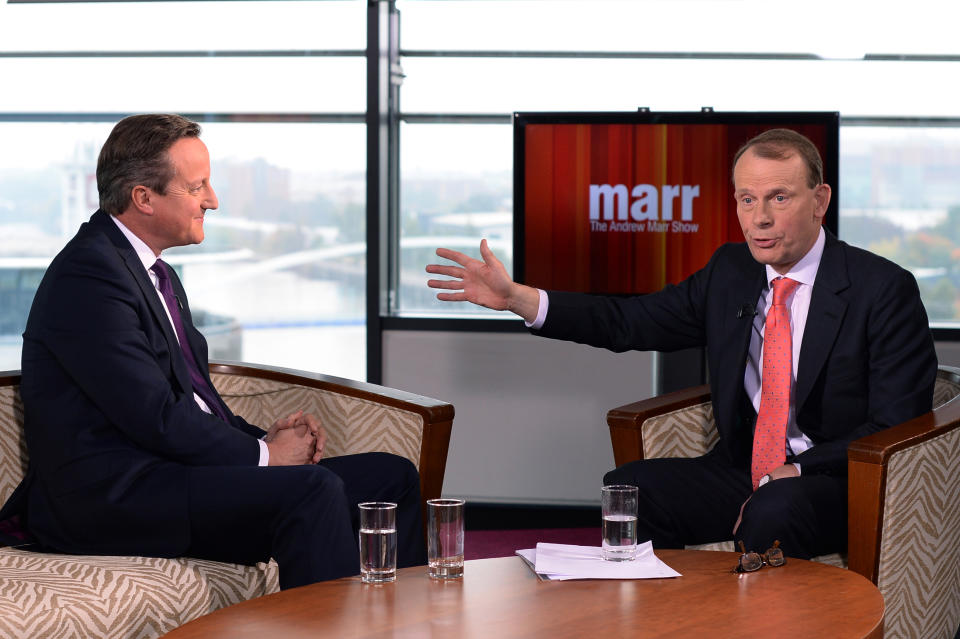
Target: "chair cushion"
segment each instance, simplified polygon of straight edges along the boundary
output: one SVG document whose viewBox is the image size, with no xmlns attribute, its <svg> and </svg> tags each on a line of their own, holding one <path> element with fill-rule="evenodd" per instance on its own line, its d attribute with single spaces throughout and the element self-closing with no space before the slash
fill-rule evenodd
<svg viewBox="0 0 960 639">
<path fill-rule="evenodd" d="M 935 382 L 933 397 L 933 408 L 939 407 L 945 404 L 952 399 L 960 395 L 960 385 L 949 376 L 939 374 Z"/>
<path fill-rule="evenodd" d="M 278 571 L 275 563 L 247 566 L 187 558 L 168 559 L 119 556 L 82 556 L 36 553 L 7 547 L 0 549 L 0 635 L 6 638 L 57 639 L 100 637 L 122 638 L 159 636 L 188 621 L 217 609 L 278 590 Z"/>
<path fill-rule="evenodd" d="M 23 407 L 19 395 L 19 386 L 1 386 L 0 391 L 0 505 L 4 504 L 24 477 L 28 459 L 23 428 Z"/>
<path fill-rule="evenodd" d="M 701 456 L 713 448 L 719 437 L 714 421 L 712 403 L 707 402 L 646 419 L 641 427 L 644 455 L 645 459 L 672 457 L 687 458 Z"/>
</svg>

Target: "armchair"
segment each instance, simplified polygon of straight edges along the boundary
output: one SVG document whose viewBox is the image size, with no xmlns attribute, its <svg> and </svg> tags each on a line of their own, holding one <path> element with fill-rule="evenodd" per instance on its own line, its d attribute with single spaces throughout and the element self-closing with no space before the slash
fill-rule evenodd
<svg viewBox="0 0 960 639">
<path fill-rule="evenodd" d="M 865 576 L 878 586 L 885 599 L 885 637 L 952 638 L 960 621 L 960 425 L 960 369 L 939 366 L 932 412 L 852 442 L 848 450 L 848 556 L 831 555 L 814 559 L 847 568 Z M 717 442 L 709 386 L 703 385 L 615 408 L 606 414 L 617 467 L 637 459 L 665 457 L 690 457 L 704 454 Z M 733 550 L 732 540 L 699 548 Z"/>
<path fill-rule="evenodd" d="M 248 566 L 185 557 L 167 558 L 47 554 L 16 547 L 0 547 L 0 636 L 13 638 L 54 637 L 65 639 L 95 636 L 147 639 L 160 636 L 190 620 L 229 605 L 278 590 L 278 573 L 275 561 Z M 233 411 L 255 424 L 268 424 L 276 417 L 303 408 L 319 416 L 329 435 L 324 455 L 332 456 L 371 451 L 391 452 L 408 458 L 419 468 L 422 500 L 440 497 L 454 412 L 452 404 L 376 385 L 301 371 L 236 363 L 214 362 L 210 364 L 211 380 Z M 24 435 L 19 371 L 0 372 L 0 504 L 4 503 L 25 474 L 28 458 Z"/>
</svg>

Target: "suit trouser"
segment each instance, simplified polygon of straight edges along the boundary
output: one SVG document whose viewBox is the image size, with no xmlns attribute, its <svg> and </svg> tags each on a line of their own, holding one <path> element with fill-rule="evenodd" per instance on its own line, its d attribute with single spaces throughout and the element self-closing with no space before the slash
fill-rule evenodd
<svg viewBox="0 0 960 639">
<path fill-rule="evenodd" d="M 814 475 L 770 481 L 753 493 L 749 469 L 734 468 L 719 454 L 709 453 L 701 457 L 685 459 L 673 458 L 642 460 L 626 464 L 606 474 L 604 484 L 628 484 L 638 486 L 638 541 L 652 540 L 655 548 L 681 548 L 687 545 L 731 540 L 742 541 L 748 550 L 764 551 L 778 539 L 786 555 L 807 558 L 845 550 L 847 539 L 847 477 Z M 732 533 L 741 505 L 748 499 L 737 534 Z"/>
<path fill-rule="evenodd" d="M 195 467 L 190 474 L 191 543 L 185 555 L 248 565 L 274 557 L 278 561 L 281 589 L 359 574 L 358 530 L 359 520 L 358 503 L 365 501 L 389 501 L 397 503 L 398 567 L 426 564 L 421 514 L 419 478 L 414 466 L 405 458 L 383 453 L 366 453 L 322 460 L 318 465 L 258 467 Z"/>
</svg>

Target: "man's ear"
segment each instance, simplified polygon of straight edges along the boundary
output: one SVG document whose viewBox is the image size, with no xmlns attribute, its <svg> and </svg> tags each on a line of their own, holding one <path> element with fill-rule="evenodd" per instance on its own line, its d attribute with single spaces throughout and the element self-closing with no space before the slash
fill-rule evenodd
<svg viewBox="0 0 960 639">
<path fill-rule="evenodd" d="M 814 188 L 814 196 L 816 204 L 816 208 L 814 213 L 815 217 L 822 221 L 823 217 L 824 217 L 831 199 L 832 191 L 830 186 L 826 184 L 821 184 Z"/>
<path fill-rule="evenodd" d="M 134 210 L 146 215 L 152 215 L 154 211 L 152 202 L 152 198 L 155 194 L 148 187 L 141 185 L 136 185 L 131 192 L 131 205 Z"/>
</svg>

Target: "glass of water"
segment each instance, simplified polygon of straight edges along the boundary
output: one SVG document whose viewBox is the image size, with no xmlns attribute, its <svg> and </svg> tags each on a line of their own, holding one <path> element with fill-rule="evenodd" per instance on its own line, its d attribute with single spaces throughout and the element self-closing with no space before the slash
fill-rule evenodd
<svg viewBox="0 0 960 639">
<path fill-rule="evenodd" d="M 630 561 L 635 559 L 637 552 L 637 504 L 638 490 L 636 486 L 623 485 L 602 486 L 602 541 L 601 554 L 603 559 L 610 561 Z"/>
<path fill-rule="evenodd" d="M 428 575 L 436 579 L 455 579 L 463 577 L 464 561 L 464 499 L 433 499 L 427 501 L 428 521 Z"/>
<path fill-rule="evenodd" d="M 382 583 L 391 582 L 396 579 L 397 547 L 396 514 L 397 504 L 388 502 L 365 502 L 359 504 L 360 518 L 359 540 L 361 572 L 362 581 L 366 583 Z"/>
</svg>

